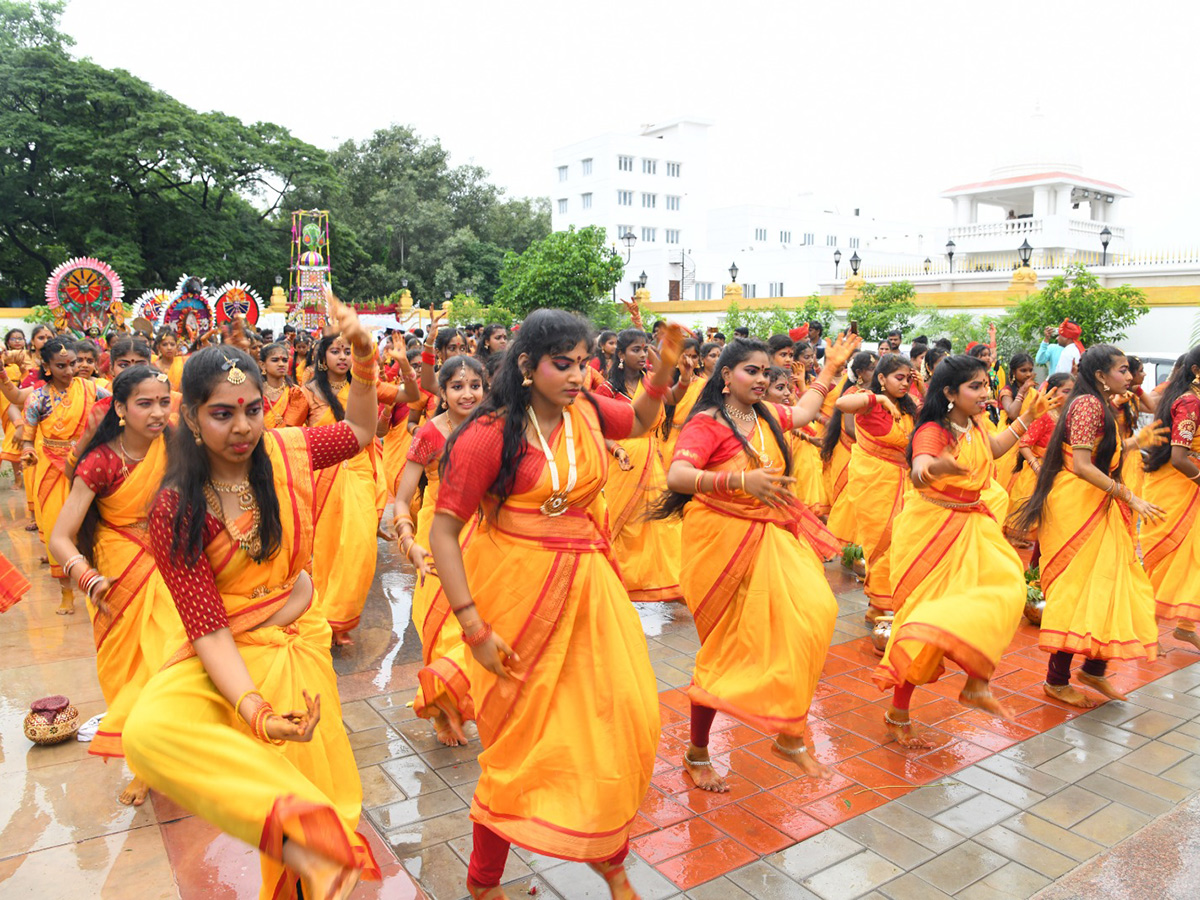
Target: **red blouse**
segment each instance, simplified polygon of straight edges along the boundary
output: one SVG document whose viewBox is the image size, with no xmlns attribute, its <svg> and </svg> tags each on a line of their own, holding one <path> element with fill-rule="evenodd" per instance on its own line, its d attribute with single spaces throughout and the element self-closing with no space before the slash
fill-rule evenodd
<svg viewBox="0 0 1200 900">
<path fill-rule="evenodd" d="M 450 454 L 450 467 L 454 477 L 441 480 L 436 509 L 449 512 L 464 521 L 473 516 L 500 474 L 504 419 L 482 417 L 463 427 Z M 633 430 L 635 419 L 632 404 L 609 399 L 593 394 L 576 402 L 593 403 L 598 411 L 604 437 L 611 440 L 626 439 Z M 546 460 L 540 448 L 525 442 L 519 457 L 513 493 L 522 493 L 533 488 L 546 465 Z M 547 440 L 552 445 L 560 425 Z"/>
<path fill-rule="evenodd" d="M 193 641 L 200 637 L 229 626 L 224 602 L 216 584 L 214 571 L 206 555 L 202 553 L 194 566 L 188 566 L 172 553 L 175 514 L 179 501 L 178 494 L 172 489 L 166 489 L 158 495 L 149 515 L 149 540 L 155 561 L 174 600 L 189 639 Z M 332 425 L 304 429 L 309 456 L 314 470 L 336 465 L 355 456 L 360 449 L 353 431 L 347 423 L 339 422 Z M 205 511 L 202 542 L 205 546 L 220 534 L 225 525 L 209 511 Z"/>
<path fill-rule="evenodd" d="M 872 393 L 872 404 L 864 411 L 858 412 L 855 416 L 855 428 L 861 428 L 871 435 L 877 437 L 884 437 L 890 433 L 896 420 L 883 404 L 878 402 L 878 398 Z"/>
<path fill-rule="evenodd" d="M 1024 447 L 1033 447 L 1048 448 L 1056 424 L 1056 418 L 1049 413 L 1045 413 L 1033 422 L 1021 439 L 1020 445 Z"/>
<path fill-rule="evenodd" d="M 946 429 L 936 422 L 926 422 L 917 429 L 913 436 L 912 443 L 912 456 L 914 460 L 921 455 L 939 456 L 951 443 L 951 435 Z"/>
<path fill-rule="evenodd" d="M 414 434 L 406 459 L 415 462 L 426 468 L 431 461 L 441 454 L 446 444 L 446 438 L 436 424 L 430 421 L 422 425 Z"/>
<path fill-rule="evenodd" d="M 112 449 L 106 444 L 102 444 L 86 456 L 75 469 L 75 476 L 81 479 L 98 498 L 106 497 L 120 487 L 128 473 L 136 467 L 137 462 L 131 460 L 125 461 L 120 454 Z"/>
<path fill-rule="evenodd" d="M 1175 401 L 1171 408 L 1172 426 L 1170 442 L 1172 446 L 1182 446 L 1190 449 L 1194 440 L 1198 421 L 1200 417 L 1200 398 L 1190 390 Z"/>
<path fill-rule="evenodd" d="M 1104 423 L 1104 413 L 1102 401 L 1090 395 L 1082 395 L 1071 402 L 1070 406 L 1066 413 L 1067 423 L 1066 442 L 1073 449 L 1093 449 L 1103 435 Z"/>
<path fill-rule="evenodd" d="M 676 442 L 673 459 L 684 459 L 700 469 L 721 464 L 744 452 L 744 447 L 725 421 L 708 415 L 694 415 L 683 427 Z M 794 427 L 792 408 L 771 403 L 783 432 L 791 431 Z M 746 437 L 753 448 L 758 437 L 756 430 Z M 769 426 L 763 422 L 764 436 Z"/>
</svg>

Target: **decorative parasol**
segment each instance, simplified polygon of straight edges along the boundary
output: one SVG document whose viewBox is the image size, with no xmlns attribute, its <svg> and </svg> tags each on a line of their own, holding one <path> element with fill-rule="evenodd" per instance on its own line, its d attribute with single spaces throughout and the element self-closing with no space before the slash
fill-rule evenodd
<svg viewBox="0 0 1200 900">
<path fill-rule="evenodd" d="M 110 266 L 95 258 L 81 257 L 68 260 L 56 268 L 47 279 L 45 294 L 48 305 L 54 312 L 56 322 L 62 322 L 79 336 L 89 327 L 104 328 L 110 318 L 112 305 L 120 303 L 123 293 L 123 286 L 120 278 Z"/>
<path fill-rule="evenodd" d="M 231 321 L 238 316 L 242 316 L 248 325 L 255 326 L 264 306 L 260 296 L 248 285 L 239 281 L 230 281 L 219 288 L 213 304 L 215 309 L 217 324 L 223 324 Z"/>
</svg>

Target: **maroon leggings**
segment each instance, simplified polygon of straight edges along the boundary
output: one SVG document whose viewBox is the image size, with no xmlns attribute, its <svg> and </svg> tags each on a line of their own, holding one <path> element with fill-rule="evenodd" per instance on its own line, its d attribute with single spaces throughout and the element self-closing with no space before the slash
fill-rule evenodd
<svg viewBox="0 0 1200 900">
<path fill-rule="evenodd" d="M 474 885 L 480 887 L 493 887 L 500 884 L 511 843 L 482 824 L 473 823 L 473 849 L 471 854 L 468 872 L 468 880 Z M 611 865 L 623 863 L 628 853 L 628 842 L 620 851 L 605 862 Z"/>
<path fill-rule="evenodd" d="M 1050 655 L 1046 683 L 1053 686 L 1064 686 L 1069 683 L 1071 666 L 1073 654 L 1065 651 L 1058 651 Z M 1081 668 L 1085 673 L 1098 677 L 1104 677 L 1106 673 L 1106 660 L 1086 658 Z"/>
</svg>

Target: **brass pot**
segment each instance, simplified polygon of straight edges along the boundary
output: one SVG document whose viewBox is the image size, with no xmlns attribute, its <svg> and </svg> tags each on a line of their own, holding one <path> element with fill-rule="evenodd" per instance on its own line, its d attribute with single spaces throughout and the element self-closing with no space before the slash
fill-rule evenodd
<svg viewBox="0 0 1200 900">
<path fill-rule="evenodd" d="M 1027 599 L 1024 608 L 1024 615 L 1029 622 L 1035 626 L 1040 626 L 1045 606 L 1045 597 L 1037 599 Z"/>
<path fill-rule="evenodd" d="M 877 618 L 871 634 L 872 645 L 877 653 L 882 656 L 890 639 L 893 620 L 893 615 L 888 615 Z"/>
</svg>

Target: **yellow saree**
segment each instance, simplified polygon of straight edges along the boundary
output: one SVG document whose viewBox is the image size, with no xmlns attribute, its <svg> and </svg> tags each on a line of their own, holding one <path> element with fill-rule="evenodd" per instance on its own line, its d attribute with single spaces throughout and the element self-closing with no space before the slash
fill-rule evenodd
<svg viewBox="0 0 1200 900">
<path fill-rule="evenodd" d="M 1197 525 L 1197 512 L 1200 508 L 1200 486 L 1186 477 L 1168 461 L 1155 471 L 1145 473 L 1145 499 L 1167 512 L 1162 521 L 1143 520 L 1141 536 L 1144 565 L 1154 590 L 1157 617 L 1164 619 L 1182 618 L 1193 622 L 1200 618 L 1200 529 Z M 1200 438 L 1197 434 L 1196 422 L 1200 415 L 1200 403 L 1190 391 L 1172 406 L 1172 445 L 1186 446 L 1193 464 L 1200 460 Z"/>
<path fill-rule="evenodd" d="M 313 550 L 313 471 L 304 433 L 296 428 L 265 432 L 263 440 L 272 464 L 283 529 L 282 549 L 266 562 L 256 563 L 224 530 L 204 548 L 224 603 L 236 646 L 258 690 L 280 713 L 305 707 L 301 691 L 321 696 L 322 717 L 311 742 L 275 746 L 256 739 L 228 701 L 219 693 L 194 651 L 180 623 L 168 646 L 173 652 L 166 666 L 147 683 L 127 720 L 123 743 L 130 768 L 153 788 L 226 832 L 258 848 L 263 877 L 261 900 L 295 900 L 296 875 L 281 864 L 283 840 L 296 841 L 345 866 L 362 867 L 364 879 L 380 877 L 365 837 L 355 832 L 361 809 L 362 789 L 355 760 L 341 720 L 341 709 L 330 651 L 330 628 L 313 604 L 290 625 L 258 627 L 286 603 L 297 580 L 302 577 Z"/>
<path fill-rule="evenodd" d="M 629 603 L 597 515 L 596 501 L 605 482 L 609 459 L 592 405 L 583 398 L 566 410 L 571 418 L 578 475 L 564 514 L 550 518 L 540 510 L 552 492 L 549 470 L 543 461 L 535 486 L 511 496 L 499 510 L 491 509 L 464 550 L 465 567 L 479 614 L 514 648 L 520 659 L 511 678 L 499 679 L 466 655 L 467 673 L 476 704 L 476 721 L 484 749 L 478 758 L 482 770 L 471 808 L 471 818 L 517 845 L 549 856 L 578 861 L 608 860 L 627 844 L 629 829 L 650 782 L 660 729 L 656 684 L 638 614 Z M 565 432 L 561 424 L 548 440 L 560 472 L 567 472 Z M 471 432 L 466 431 L 454 449 L 463 448 Z"/>
</svg>

